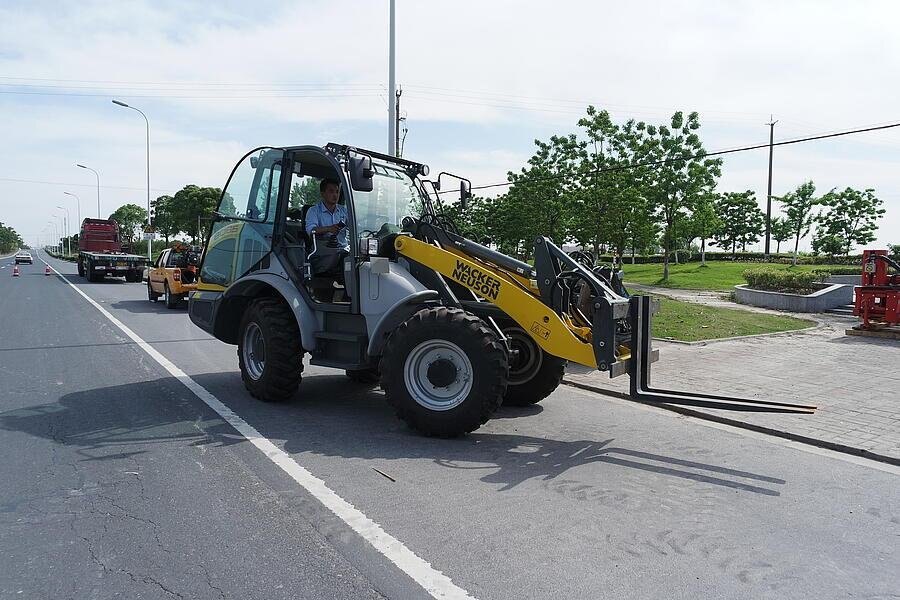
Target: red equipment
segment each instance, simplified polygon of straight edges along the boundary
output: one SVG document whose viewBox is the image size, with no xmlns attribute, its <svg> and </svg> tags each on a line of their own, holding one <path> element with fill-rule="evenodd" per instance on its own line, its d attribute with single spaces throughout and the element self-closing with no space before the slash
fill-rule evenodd
<svg viewBox="0 0 900 600">
<path fill-rule="evenodd" d="M 861 329 L 871 329 L 900 324 L 900 264 L 888 257 L 886 250 L 863 250 L 861 285 L 855 287 L 855 296 L 854 315 L 860 316 L 862 320 Z M 888 273 L 888 267 L 892 267 L 897 273 L 892 275 Z"/>
</svg>

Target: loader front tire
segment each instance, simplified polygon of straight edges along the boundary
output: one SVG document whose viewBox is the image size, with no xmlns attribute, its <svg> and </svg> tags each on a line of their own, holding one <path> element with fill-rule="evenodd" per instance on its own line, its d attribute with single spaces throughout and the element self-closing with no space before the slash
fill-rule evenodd
<svg viewBox="0 0 900 600">
<path fill-rule="evenodd" d="M 412 428 L 428 436 L 454 437 L 473 431 L 489 420 L 500 406 L 506 388 L 508 367 L 507 357 L 500 338 L 477 317 L 462 310 L 440 307 L 420 310 L 397 328 L 389 338 L 380 365 L 382 387 L 397 416 Z"/>
<path fill-rule="evenodd" d="M 282 300 L 274 298 L 260 298 L 251 303 L 244 313 L 240 326 L 237 351 L 242 379 L 247 390 L 254 397 L 265 402 L 276 402 L 288 400 L 294 395 L 301 380 L 303 352 L 297 322 L 291 310 Z"/>
<path fill-rule="evenodd" d="M 507 406 L 529 406 L 539 402 L 551 394 L 561 384 L 567 361 L 544 352 L 525 330 L 517 326 L 503 327 L 503 332 L 515 354 L 510 360 L 509 379 L 503 404 Z"/>
</svg>

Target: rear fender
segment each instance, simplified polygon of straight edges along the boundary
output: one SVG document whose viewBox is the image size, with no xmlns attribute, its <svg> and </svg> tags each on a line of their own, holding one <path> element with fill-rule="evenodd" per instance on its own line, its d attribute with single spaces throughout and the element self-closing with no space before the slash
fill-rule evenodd
<svg viewBox="0 0 900 600">
<path fill-rule="evenodd" d="M 301 294 L 290 281 L 271 273 L 259 273 L 243 277 L 225 291 L 215 315 L 214 334 L 217 339 L 233 344 L 237 344 L 240 322 L 244 311 L 253 300 L 260 297 L 280 296 L 292 310 L 297 321 L 301 336 L 301 344 L 305 350 L 312 351 L 315 346 L 314 332 L 319 328 L 314 312 L 307 304 Z"/>
</svg>

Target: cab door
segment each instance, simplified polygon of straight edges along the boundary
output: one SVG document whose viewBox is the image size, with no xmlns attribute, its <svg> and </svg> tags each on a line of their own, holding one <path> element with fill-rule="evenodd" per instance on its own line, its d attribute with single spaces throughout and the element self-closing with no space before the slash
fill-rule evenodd
<svg viewBox="0 0 900 600">
<path fill-rule="evenodd" d="M 284 150 L 265 147 L 256 149 L 245 155 L 232 172 L 220 199 L 201 263 L 197 292 L 191 295 L 189 311 L 193 322 L 210 331 L 221 294 L 230 285 L 248 273 L 268 267 L 268 259 L 271 252 L 278 194 L 281 186 Z"/>
<path fill-rule="evenodd" d="M 261 267 L 261 263 L 271 250 L 278 193 L 281 183 L 281 167 L 284 151 L 272 148 L 259 148 L 245 156 L 232 173 L 218 205 L 216 219 L 211 227 L 209 239 L 200 270 L 200 289 L 223 289 L 244 275 Z"/>
<path fill-rule="evenodd" d="M 164 291 L 165 271 L 164 267 L 165 267 L 170 251 L 169 249 L 165 249 L 160 255 L 151 268 L 149 269 L 148 276 L 152 289 L 156 292 L 162 293 Z"/>
</svg>

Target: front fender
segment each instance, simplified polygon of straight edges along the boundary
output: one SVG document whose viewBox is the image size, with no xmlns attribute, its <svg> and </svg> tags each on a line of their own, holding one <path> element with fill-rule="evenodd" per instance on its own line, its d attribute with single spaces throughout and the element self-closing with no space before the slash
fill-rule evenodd
<svg viewBox="0 0 900 600">
<path fill-rule="evenodd" d="M 396 327 L 420 310 L 425 307 L 439 304 L 439 295 L 437 291 L 431 290 L 422 290 L 398 301 L 387 310 L 378 321 L 370 338 L 367 352 L 369 356 L 380 356 L 387 339 Z"/>
<path fill-rule="evenodd" d="M 258 297 L 278 295 L 283 298 L 294 314 L 301 334 L 301 344 L 306 351 L 312 351 L 315 346 L 314 332 L 318 330 L 318 324 L 314 312 L 291 281 L 271 273 L 258 273 L 243 277 L 223 293 L 220 306 L 216 313 L 214 328 L 214 335 L 219 339 L 228 343 L 237 343 L 238 330 L 243 313 L 250 301 Z"/>
</svg>

